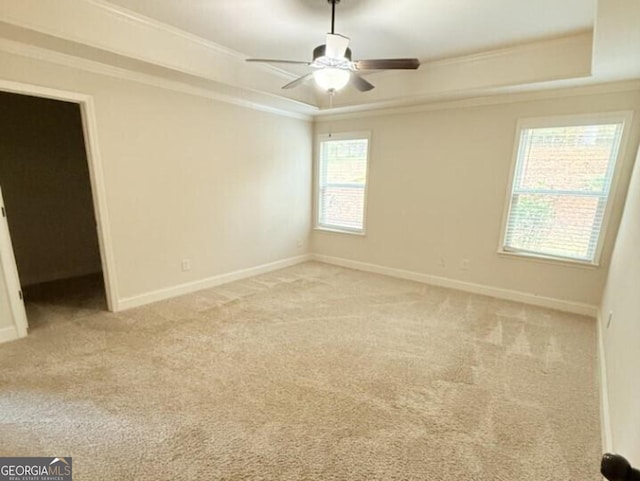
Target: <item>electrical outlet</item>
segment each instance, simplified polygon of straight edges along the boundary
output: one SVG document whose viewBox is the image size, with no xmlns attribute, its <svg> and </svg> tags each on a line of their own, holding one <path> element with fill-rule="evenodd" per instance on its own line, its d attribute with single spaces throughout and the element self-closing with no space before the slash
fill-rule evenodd
<svg viewBox="0 0 640 481">
<path fill-rule="evenodd" d="M 469 270 L 470 266 L 470 260 L 466 258 L 462 258 L 460 262 L 460 269 L 463 270 Z"/>
<path fill-rule="evenodd" d="M 608 329 L 610 326 L 612 322 L 613 317 L 613 313 L 614 312 L 610 311 L 608 317 L 606 328 Z"/>
<path fill-rule="evenodd" d="M 297 246 L 298 248 L 302 248 L 303 244 L 303 243 L 301 239 L 298 239 L 297 242 Z"/>
<path fill-rule="evenodd" d="M 438 265 L 443 268 L 446 267 L 446 263 L 444 257 L 441 257 L 440 256 Z"/>
<path fill-rule="evenodd" d="M 182 271 L 185 272 L 186 272 L 191 270 L 191 263 L 190 259 L 183 259 L 182 262 Z"/>
</svg>

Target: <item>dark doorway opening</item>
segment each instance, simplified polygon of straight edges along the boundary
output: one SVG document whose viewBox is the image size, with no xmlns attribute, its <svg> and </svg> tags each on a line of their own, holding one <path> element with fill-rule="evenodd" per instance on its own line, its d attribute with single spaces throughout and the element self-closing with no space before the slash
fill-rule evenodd
<svg viewBox="0 0 640 481">
<path fill-rule="evenodd" d="M 80 106 L 74 103 L 4 92 L 0 93 L 0 179 L 14 253 L 24 297 L 30 328 L 36 328 L 54 322 L 78 319 L 92 311 L 107 309 L 100 253 Z"/>
</svg>

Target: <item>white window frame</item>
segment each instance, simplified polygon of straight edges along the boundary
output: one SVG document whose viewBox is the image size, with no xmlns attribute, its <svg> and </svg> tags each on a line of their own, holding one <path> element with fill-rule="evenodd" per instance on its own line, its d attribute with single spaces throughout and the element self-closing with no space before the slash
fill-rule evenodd
<svg viewBox="0 0 640 481">
<path fill-rule="evenodd" d="M 524 118 L 517 121 L 511 166 L 505 202 L 498 250 L 498 254 L 516 258 L 571 265 L 590 267 L 599 267 L 605 240 L 607 235 L 612 209 L 615 202 L 619 179 L 625 154 L 630 127 L 633 116 L 633 111 L 618 111 L 614 112 L 567 115 L 548 117 Z M 622 123 L 622 129 L 618 149 L 615 154 L 614 169 L 611 178 L 611 182 L 599 235 L 592 261 L 559 257 L 539 253 L 518 251 L 505 249 L 506 231 L 510 212 L 512 196 L 514 185 L 514 179 L 516 172 L 523 129 L 575 126 L 595 125 L 604 123 Z"/>
<path fill-rule="evenodd" d="M 345 132 L 326 134 L 320 134 L 316 136 L 315 163 L 314 174 L 315 178 L 314 185 L 314 229 L 321 231 L 361 236 L 366 236 L 367 216 L 367 204 L 370 172 L 371 166 L 371 131 L 362 131 L 360 132 Z M 324 141 L 347 140 L 362 140 L 367 139 L 367 164 L 365 180 L 362 229 L 353 229 L 342 227 L 333 227 L 320 224 L 320 172 L 321 146 Z"/>
</svg>

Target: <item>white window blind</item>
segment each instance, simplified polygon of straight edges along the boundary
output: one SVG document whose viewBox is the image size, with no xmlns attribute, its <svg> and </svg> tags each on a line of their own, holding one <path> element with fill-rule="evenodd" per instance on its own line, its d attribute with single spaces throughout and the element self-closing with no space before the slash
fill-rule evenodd
<svg viewBox="0 0 640 481">
<path fill-rule="evenodd" d="M 503 249 L 507 251 L 590 262 L 594 262 L 599 242 L 603 219 L 610 191 L 623 125 L 622 121 L 618 123 L 531 128 L 521 128 Z"/>
<path fill-rule="evenodd" d="M 368 155 L 368 138 L 341 138 L 322 140 L 320 146 L 318 172 L 318 227 L 350 232 L 364 232 L 364 213 Z"/>
</svg>

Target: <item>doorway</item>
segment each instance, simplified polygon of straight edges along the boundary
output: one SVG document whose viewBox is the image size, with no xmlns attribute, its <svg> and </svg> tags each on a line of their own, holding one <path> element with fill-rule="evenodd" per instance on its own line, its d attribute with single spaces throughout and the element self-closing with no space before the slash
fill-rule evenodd
<svg viewBox="0 0 640 481">
<path fill-rule="evenodd" d="M 0 124 L 0 184 L 3 194 L 9 238 L 21 290 L 19 298 L 24 298 L 30 328 L 34 329 L 52 322 L 77 318 L 93 310 L 115 310 L 115 290 L 112 284 L 112 266 L 101 169 L 96 144 L 91 97 L 0 81 L 0 109 L 3 113 Z M 3 271 L 3 286 L 11 283 L 10 275 Z M 20 337 L 19 320 L 14 318 L 16 337 Z"/>
</svg>

